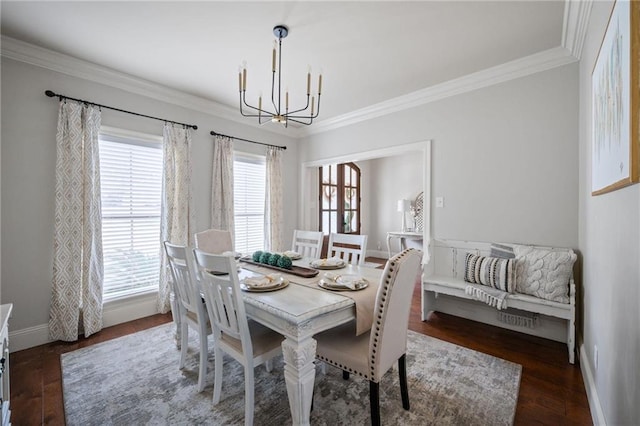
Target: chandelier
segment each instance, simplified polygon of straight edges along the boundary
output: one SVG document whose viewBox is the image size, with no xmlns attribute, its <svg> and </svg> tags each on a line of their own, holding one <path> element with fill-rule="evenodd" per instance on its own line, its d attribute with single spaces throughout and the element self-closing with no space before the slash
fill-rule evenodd
<svg viewBox="0 0 640 426">
<path fill-rule="evenodd" d="M 246 102 L 247 76 L 247 69 L 246 65 L 241 66 L 239 73 L 240 111 L 241 116 L 258 118 L 259 125 L 268 122 L 281 123 L 287 128 L 289 121 L 306 125 L 310 125 L 319 114 L 322 83 L 322 74 L 318 77 L 317 110 L 315 108 L 315 96 L 311 96 L 311 70 L 307 74 L 307 93 L 306 105 L 299 109 L 289 110 L 289 90 L 284 93 L 284 109 L 282 104 L 281 71 L 282 55 L 281 57 L 282 41 L 288 34 L 288 28 L 282 25 L 278 25 L 273 28 L 273 32 L 277 39 L 274 43 L 272 54 L 272 69 L 271 102 L 273 109 L 263 105 L 262 95 L 258 97 L 258 107 L 253 106 Z M 277 78 L 277 91 L 276 88 L 276 76 Z"/>
</svg>

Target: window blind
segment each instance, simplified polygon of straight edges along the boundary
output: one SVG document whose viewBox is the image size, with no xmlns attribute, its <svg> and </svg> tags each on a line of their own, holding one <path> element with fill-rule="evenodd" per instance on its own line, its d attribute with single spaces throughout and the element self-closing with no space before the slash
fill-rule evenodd
<svg viewBox="0 0 640 426">
<path fill-rule="evenodd" d="M 248 157 L 238 155 L 234 156 L 234 208 L 235 230 L 235 250 L 244 253 L 251 253 L 264 248 L 264 221 L 265 199 L 266 169 L 264 157 Z"/>
<path fill-rule="evenodd" d="M 100 140 L 100 166 L 103 232 L 104 280 L 103 295 L 105 299 L 119 297 L 139 292 L 158 288 L 160 252 L 160 216 L 162 189 L 163 155 L 160 143 L 129 140 L 101 135 Z"/>
</svg>

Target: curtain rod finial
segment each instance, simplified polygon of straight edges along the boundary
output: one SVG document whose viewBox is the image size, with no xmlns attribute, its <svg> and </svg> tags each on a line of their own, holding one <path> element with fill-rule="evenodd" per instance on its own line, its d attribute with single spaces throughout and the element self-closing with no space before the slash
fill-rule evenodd
<svg viewBox="0 0 640 426">
<path fill-rule="evenodd" d="M 47 90 L 46 89 L 45 94 L 47 97 L 53 97 L 57 95 L 53 92 L 54 91 L 49 90 Z"/>
</svg>

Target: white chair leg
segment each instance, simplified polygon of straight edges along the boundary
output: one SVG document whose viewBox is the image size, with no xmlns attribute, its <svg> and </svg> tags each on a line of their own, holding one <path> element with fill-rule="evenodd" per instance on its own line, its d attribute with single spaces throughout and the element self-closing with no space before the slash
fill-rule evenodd
<svg viewBox="0 0 640 426">
<path fill-rule="evenodd" d="M 252 364 L 248 363 L 245 367 L 245 426 L 253 426 L 254 404 L 254 369 Z"/>
<path fill-rule="evenodd" d="M 215 361 L 214 370 L 214 384 L 213 401 L 213 405 L 219 404 L 221 393 L 221 389 L 223 374 L 223 352 L 216 348 L 214 352 Z"/>
<path fill-rule="evenodd" d="M 181 323 L 181 353 L 179 367 L 180 369 L 184 369 L 186 358 L 188 347 L 188 325 L 184 319 Z"/>
<path fill-rule="evenodd" d="M 325 362 L 320 361 L 319 364 L 321 374 L 326 375 L 327 373 L 327 366 Z"/>
<path fill-rule="evenodd" d="M 200 337 L 200 361 L 199 366 L 198 387 L 198 391 L 201 392 L 204 390 L 206 382 L 206 373 L 208 357 L 208 347 L 206 326 L 200 326 Z"/>
<path fill-rule="evenodd" d="M 273 360 L 272 358 L 265 361 L 265 368 L 267 372 L 271 372 L 273 368 Z"/>
</svg>

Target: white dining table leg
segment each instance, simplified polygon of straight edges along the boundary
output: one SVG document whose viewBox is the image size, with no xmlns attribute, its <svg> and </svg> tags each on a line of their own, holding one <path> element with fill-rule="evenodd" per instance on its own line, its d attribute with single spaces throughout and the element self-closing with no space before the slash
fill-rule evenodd
<svg viewBox="0 0 640 426">
<path fill-rule="evenodd" d="M 317 342 L 311 336 L 298 341 L 287 337 L 282 344 L 284 363 L 284 373 L 292 418 L 293 425 L 309 425 L 310 412 L 312 399 L 315 376 L 315 367 L 314 362 L 316 354 L 316 350 Z"/>
</svg>

